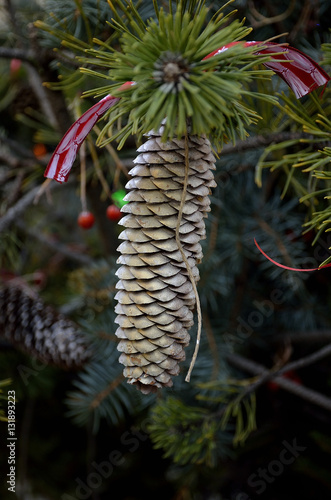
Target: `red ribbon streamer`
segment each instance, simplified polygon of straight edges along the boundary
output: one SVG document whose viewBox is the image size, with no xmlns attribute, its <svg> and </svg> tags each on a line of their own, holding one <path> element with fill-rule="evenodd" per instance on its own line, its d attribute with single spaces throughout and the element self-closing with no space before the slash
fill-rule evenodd
<svg viewBox="0 0 331 500">
<path fill-rule="evenodd" d="M 280 264 L 267 255 L 261 248 L 257 242 L 255 238 L 254 237 L 254 242 L 259 251 L 270 261 L 277 266 L 287 270 L 301 272 L 309 272 L 319 270 L 327 267 L 331 267 L 331 263 L 315 268 L 303 268 L 305 269 L 294 268 Z"/>
<path fill-rule="evenodd" d="M 294 93 L 296 98 L 300 98 L 321 86 L 327 84 L 330 78 L 326 71 L 322 68 L 311 58 L 299 50 L 293 47 L 280 45 L 272 42 L 260 42 L 252 41 L 248 42 L 244 42 L 244 46 L 256 46 L 256 54 L 270 54 L 272 60 L 262 64 L 273 71 L 284 80 Z M 229 48 L 242 42 L 233 42 L 213 51 L 203 59 L 209 58 L 223 52 Z M 260 44 L 263 48 L 259 49 Z"/>
<path fill-rule="evenodd" d="M 55 180 L 60 183 L 67 182 L 70 171 L 79 149 L 85 139 L 96 123 L 120 98 L 108 95 L 90 108 L 77 120 L 71 126 L 67 131 L 57 146 L 51 158 L 45 171 L 44 176 Z M 127 87 L 131 86 L 135 82 L 125 82 L 118 90 L 123 90 Z"/>
</svg>

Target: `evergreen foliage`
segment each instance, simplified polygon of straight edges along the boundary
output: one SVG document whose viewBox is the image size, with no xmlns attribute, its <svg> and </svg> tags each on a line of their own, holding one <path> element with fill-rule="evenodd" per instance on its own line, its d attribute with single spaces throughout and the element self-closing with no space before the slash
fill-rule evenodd
<svg viewBox="0 0 331 500">
<path fill-rule="evenodd" d="M 116 83 L 90 92 L 98 96 L 108 94 L 122 97 L 121 101 L 111 110 L 106 124 L 99 138 L 100 146 L 119 137 L 121 147 L 129 135 L 138 134 L 138 138 L 150 130 L 158 130 L 167 116 L 162 139 L 184 136 L 189 124 L 191 134 L 213 136 L 216 144 L 223 143 L 224 137 L 234 141 L 238 131 L 240 139 L 245 137 L 245 125 L 257 120 L 258 116 L 253 109 L 248 108 L 242 100 L 243 95 L 253 96 L 243 85 L 255 78 L 261 78 L 269 73 L 265 70 L 253 68 L 257 61 L 253 47 L 234 46 L 212 58 L 204 59 L 208 54 L 229 43 L 240 40 L 249 34 L 250 30 L 237 20 L 229 24 L 227 16 L 223 16 L 220 9 L 206 25 L 208 10 L 203 2 L 193 2 L 186 8 L 186 2 L 177 1 L 174 13 L 169 2 L 169 13 L 155 5 L 156 20 L 152 19 L 145 23 L 130 1 L 118 4 L 125 13 L 126 23 L 117 12 L 117 3 L 113 10 L 114 19 L 112 27 L 118 31 L 121 50 L 116 50 L 100 42 L 101 48 L 86 51 L 95 58 L 84 62 L 97 63 L 109 71 L 105 76 L 88 69 L 88 73 L 107 78 Z M 128 122 L 117 134 L 112 132 L 112 125 L 124 115 L 128 115 Z M 118 92 L 118 87 L 131 80 L 135 82 L 134 86 Z M 171 66 L 175 62 L 181 69 L 181 75 L 172 75 Z M 275 102 L 270 95 L 263 98 Z M 261 62 L 269 59 L 262 55 Z"/>
</svg>

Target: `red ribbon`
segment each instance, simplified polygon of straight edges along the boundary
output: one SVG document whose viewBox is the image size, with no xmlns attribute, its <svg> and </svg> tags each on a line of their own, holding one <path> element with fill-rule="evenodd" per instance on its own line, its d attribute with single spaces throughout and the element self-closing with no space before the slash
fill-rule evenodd
<svg viewBox="0 0 331 500">
<path fill-rule="evenodd" d="M 327 84 L 330 78 L 326 71 L 322 68 L 311 58 L 297 49 L 289 46 L 285 46 L 270 42 L 260 42 L 253 41 L 249 42 L 245 42 L 243 46 L 262 45 L 265 47 L 255 52 L 257 54 L 271 54 L 271 58 L 276 60 L 263 63 L 267 68 L 272 70 L 286 82 L 295 94 L 296 98 L 300 98 L 321 86 Z M 209 58 L 223 52 L 229 48 L 243 42 L 233 42 L 213 51 L 203 59 Z"/>
<path fill-rule="evenodd" d="M 283 265 L 277 262 L 267 255 L 261 248 L 257 242 L 255 238 L 254 237 L 254 242 L 256 246 L 263 255 L 270 261 L 277 266 L 287 270 L 301 272 L 309 272 L 319 270 L 327 267 L 331 267 L 331 263 L 315 268 L 305 268 L 301 269 L 297 268 L 293 268 L 288 266 Z"/>
<path fill-rule="evenodd" d="M 67 182 L 70 171 L 79 149 L 82 143 L 85 139 L 96 123 L 114 104 L 118 102 L 120 98 L 116 98 L 110 95 L 108 95 L 87 110 L 67 131 L 57 146 L 51 158 L 45 171 L 44 176 L 55 180 L 61 183 Z M 127 82 L 118 89 L 123 90 L 127 87 L 133 85 L 134 82 Z"/>
</svg>

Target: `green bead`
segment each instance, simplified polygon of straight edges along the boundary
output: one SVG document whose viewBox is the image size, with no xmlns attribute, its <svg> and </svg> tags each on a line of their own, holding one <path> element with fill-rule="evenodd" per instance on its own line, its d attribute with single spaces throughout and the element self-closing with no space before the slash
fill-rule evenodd
<svg viewBox="0 0 331 500">
<path fill-rule="evenodd" d="M 120 208 L 122 208 L 125 204 L 129 203 L 123 199 L 125 197 L 126 193 L 127 192 L 123 189 L 121 189 L 116 191 L 112 194 L 112 199 L 116 205 Z"/>
</svg>

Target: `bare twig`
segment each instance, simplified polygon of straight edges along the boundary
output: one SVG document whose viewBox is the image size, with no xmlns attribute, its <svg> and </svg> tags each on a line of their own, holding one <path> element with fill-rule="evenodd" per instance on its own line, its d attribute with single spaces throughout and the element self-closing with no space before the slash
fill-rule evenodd
<svg viewBox="0 0 331 500">
<path fill-rule="evenodd" d="M 262 365 L 237 354 L 227 354 L 227 360 L 231 365 L 255 375 L 260 375 L 259 379 L 247 388 L 246 393 L 248 394 L 256 390 L 259 386 L 272 379 L 282 388 L 298 396 L 305 400 L 331 411 L 331 399 L 322 394 L 298 384 L 282 376 L 280 376 L 290 370 L 298 369 L 313 363 L 331 354 L 331 345 L 329 345 L 319 351 L 318 351 L 313 354 L 301 359 L 287 364 L 277 371 L 267 369 Z"/>
<path fill-rule="evenodd" d="M 38 99 L 40 105 L 43 112 L 47 118 L 51 126 L 56 130 L 60 131 L 57 117 L 54 111 L 49 98 L 47 89 L 43 85 L 42 79 L 41 79 L 37 70 L 29 63 L 24 63 L 27 71 L 30 84 L 34 92 Z"/>
<path fill-rule="evenodd" d="M 31 237 L 36 239 L 42 244 L 50 248 L 57 253 L 62 255 L 70 260 L 75 261 L 82 265 L 91 265 L 93 261 L 90 257 L 81 253 L 78 253 L 72 250 L 66 245 L 54 241 L 45 235 L 40 232 L 40 230 L 36 230 L 26 227 L 21 221 L 16 221 L 16 225 L 27 234 Z"/>
<path fill-rule="evenodd" d="M 305 5 L 301 6 L 300 14 L 295 25 L 292 29 L 289 35 L 288 39 L 291 41 L 295 40 L 299 31 L 305 31 L 306 28 L 312 12 L 313 10 L 313 2 L 310 0 L 305 0 L 304 4 Z"/>
<path fill-rule="evenodd" d="M 61 127 L 57 118 L 57 116 L 52 106 L 47 89 L 43 85 L 43 83 L 38 71 L 35 67 L 35 64 L 39 59 L 36 53 L 31 63 L 30 59 L 25 59 L 24 66 L 27 72 L 29 82 L 39 102 L 41 108 L 48 120 L 51 126 L 56 130 L 61 131 Z M 25 41 L 22 36 L 20 28 L 18 24 L 15 9 L 12 0 L 5 0 L 6 8 L 8 12 L 10 21 L 15 35 L 16 36 L 18 49 L 24 52 L 25 50 Z"/>
<path fill-rule="evenodd" d="M 20 199 L 16 204 L 9 208 L 5 214 L 0 218 L 0 234 L 6 230 L 10 225 L 18 220 L 19 216 L 23 214 L 26 209 L 35 202 L 36 198 L 40 195 L 41 186 L 39 185 L 33 188 L 32 188 L 24 195 Z M 48 185 L 48 190 L 52 190 L 56 188 L 60 187 L 60 184 L 53 182 Z M 69 180 L 67 184 L 68 186 L 74 180 Z"/>
<path fill-rule="evenodd" d="M 238 153 L 253 149 L 260 148 L 264 148 L 274 143 L 278 143 L 289 140 L 297 140 L 307 138 L 309 137 L 309 135 L 301 132 L 277 132 L 266 136 L 260 135 L 250 137 L 244 140 L 238 140 L 236 145 L 225 145 L 221 152 L 222 156 L 226 154 L 231 154 Z"/>
<path fill-rule="evenodd" d="M 82 211 L 87 211 L 86 192 L 86 146 L 84 141 L 79 151 L 80 165 L 80 177 L 81 175 L 80 184 L 80 196 Z"/>
<path fill-rule="evenodd" d="M 274 342 L 278 342 L 284 340 L 289 340 L 292 344 L 297 343 L 306 343 L 331 342 L 331 330 L 311 330 L 313 331 L 296 332 L 286 331 L 273 337 Z"/>
<path fill-rule="evenodd" d="M 35 156 L 31 150 L 27 148 L 19 142 L 11 138 L 5 137 L 0 137 L 0 145 L 2 145 L 13 151 L 14 153 L 23 157 L 24 159 L 20 158 L 16 160 L 21 162 L 18 166 L 30 165 L 30 161 L 41 163 L 41 164 L 46 166 L 48 162 L 48 158 L 40 158 L 39 157 L 37 161 Z M 14 161 L 13 159 L 9 161 Z M 10 164 L 11 167 L 11 163 Z"/>
<path fill-rule="evenodd" d="M 30 159 L 23 159 L 16 157 L 12 156 L 12 155 L 0 152 L 0 163 L 9 167 L 12 169 L 27 168 L 31 168 L 35 167 L 36 163 L 36 160 L 34 161 Z"/>
<path fill-rule="evenodd" d="M 34 66 L 46 64 L 53 60 L 59 61 L 76 69 L 78 69 L 81 65 L 69 52 L 48 50 L 46 49 L 37 52 L 31 48 L 26 49 L 22 48 L 0 47 L 0 58 L 7 59 L 18 59 L 24 62 L 28 62 Z"/>
<path fill-rule="evenodd" d="M 277 372 L 281 374 L 291 370 L 296 370 L 305 367 L 318 361 L 330 355 L 331 355 L 331 344 L 328 345 L 313 353 L 298 360 L 294 361 L 288 363 Z"/>
<path fill-rule="evenodd" d="M 272 24 L 276 24 L 281 22 L 288 18 L 292 13 L 295 7 L 296 0 L 291 0 L 289 5 L 287 9 L 281 14 L 274 16 L 270 17 L 266 17 L 259 12 L 257 10 L 254 5 L 253 1 L 249 1 L 249 7 L 250 13 L 254 15 L 249 17 L 250 21 L 254 29 L 264 26 Z"/>
<path fill-rule="evenodd" d="M 30 189 L 15 205 L 8 209 L 4 216 L 0 217 L 0 233 L 4 231 L 12 223 L 25 211 L 27 207 L 33 203 L 34 199 L 38 192 L 40 188 L 38 185 L 37 187 Z"/>
<path fill-rule="evenodd" d="M 24 174 L 22 170 L 19 170 L 12 184 L 11 189 L 6 201 L 8 206 L 12 205 L 19 199 L 21 191 L 23 180 L 24 178 Z"/>
<path fill-rule="evenodd" d="M 25 50 L 25 49 L 18 48 L 0 47 L 0 58 L 17 59 L 18 59 L 32 63 L 36 60 L 36 56 L 33 50 L 29 49 Z"/>
<path fill-rule="evenodd" d="M 91 137 L 88 136 L 87 139 L 90 152 L 92 159 L 93 165 L 104 192 L 107 198 L 111 199 L 111 190 L 106 178 L 105 177 L 102 171 L 102 170 L 97 152 Z"/>
</svg>

